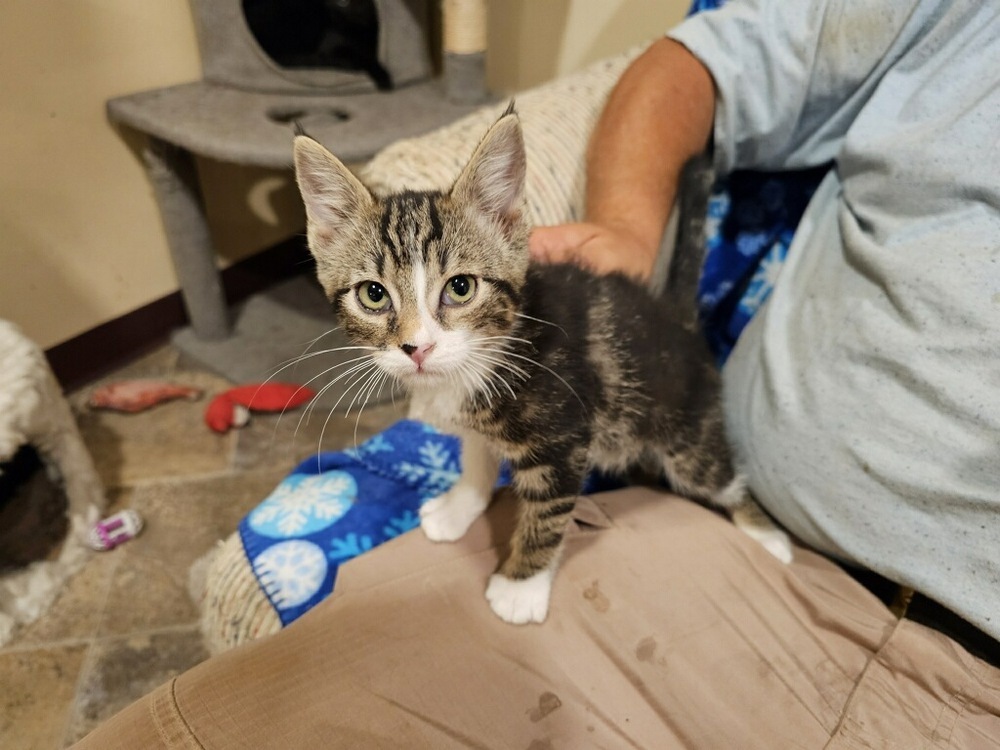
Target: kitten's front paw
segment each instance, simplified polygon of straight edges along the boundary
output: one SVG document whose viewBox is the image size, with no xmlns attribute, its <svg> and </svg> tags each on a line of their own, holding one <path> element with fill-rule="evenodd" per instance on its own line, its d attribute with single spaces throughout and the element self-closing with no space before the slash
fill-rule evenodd
<svg viewBox="0 0 1000 750">
<path fill-rule="evenodd" d="M 552 572 L 545 570 L 527 579 L 519 580 L 511 579 L 501 574 L 492 574 L 486 592 L 486 596 L 493 611 L 503 620 L 512 624 L 523 624 L 531 622 L 541 623 L 546 620 L 552 583 Z"/>
<path fill-rule="evenodd" d="M 428 539 L 436 542 L 455 541 L 461 538 L 472 524 L 483 512 L 488 504 L 488 498 L 483 498 L 481 494 L 468 487 L 457 487 L 438 497 L 425 502 L 420 509 L 420 525 Z"/>
</svg>

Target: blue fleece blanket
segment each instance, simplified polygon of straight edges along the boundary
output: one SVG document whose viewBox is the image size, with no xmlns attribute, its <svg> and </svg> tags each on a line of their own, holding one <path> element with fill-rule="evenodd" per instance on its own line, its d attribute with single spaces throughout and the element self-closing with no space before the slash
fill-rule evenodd
<svg viewBox="0 0 1000 750">
<path fill-rule="evenodd" d="M 448 490 L 460 474 L 459 440 L 416 421 L 403 420 L 352 450 L 323 453 L 301 462 L 262 503 L 243 519 L 238 529 L 248 558 L 262 588 L 285 626 L 331 593 L 340 564 L 419 525 L 418 509 L 423 502 Z"/>
</svg>

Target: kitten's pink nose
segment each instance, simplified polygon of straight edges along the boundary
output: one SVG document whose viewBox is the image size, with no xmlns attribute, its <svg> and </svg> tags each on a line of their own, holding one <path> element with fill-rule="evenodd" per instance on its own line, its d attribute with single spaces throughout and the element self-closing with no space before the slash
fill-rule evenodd
<svg viewBox="0 0 1000 750">
<path fill-rule="evenodd" d="M 418 346 L 410 344 L 402 344 L 401 349 L 417 364 L 418 368 L 421 367 L 426 358 L 436 345 L 432 343 Z"/>
</svg>

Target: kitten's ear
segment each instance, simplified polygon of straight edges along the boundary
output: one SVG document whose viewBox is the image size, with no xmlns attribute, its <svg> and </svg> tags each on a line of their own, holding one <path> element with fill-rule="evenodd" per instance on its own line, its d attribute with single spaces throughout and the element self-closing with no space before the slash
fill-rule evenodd
<svg viewBox="0 0 1000 750">
<path fill-rule="evenodd" d="M 508 233 L 520 219 L 526 169 L 526 159 L 524 143 L 519 119 L 512 103 L 507 110 L 485 135 L 467 165 L 458 178 L 452 190 L 453 197 L 471 204 L 488 217 L 496 222 Z"/>
<path fill-rule="evenodd" d="M 298 135 L 294 140 L 294 159 L 297 182 L 305 205 L 307 217 L 310 227 L 323 235 L 334 237 L 358 217 L 359 212 L 373 204 L 372 196 L 366 187 L 350 172 L 345 165 L 318 142 L 304 135 Z"/>
</svg>

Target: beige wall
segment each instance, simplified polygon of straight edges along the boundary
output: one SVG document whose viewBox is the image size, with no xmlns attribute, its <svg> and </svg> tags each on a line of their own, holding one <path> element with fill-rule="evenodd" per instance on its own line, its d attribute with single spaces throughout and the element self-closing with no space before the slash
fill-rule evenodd
<svg viewBox="0 0 1000 750">
<path fill-rule="evenodd" d="M 18 323 L 42 348 L 52 346 L 174 291 L 178 286 L 151 192 L 142 170 L 136 139 L 116 132 L 105 119 L 104 103 L 109 97 L 198 78 L 199 62 L 190 13 L 185 2 L 137 2 L 133 0 L 4 0 L 0 13 L 0 316 Z M 653 37 L 681 18 L 687 3 L 676 0 L 491 0 L 489 81 L 494 90 L 505 93 L 531 86 Z M 299 229 L 301 211 L 288 175 L 202 161 L 200 168 L 221 263 L 227 263 L 272 244 Z"/>
<path fill-rule="evenodd" d="M 512 92 L 538 84 L 564 73 L 575 71 L 589 63 L 622 51 L 662 34 L 682 19 L 690 5 L 690 0 L 489 0 L 489 46 L 488 76 L 491 89 L 500 92 Z"/>
</svg>

